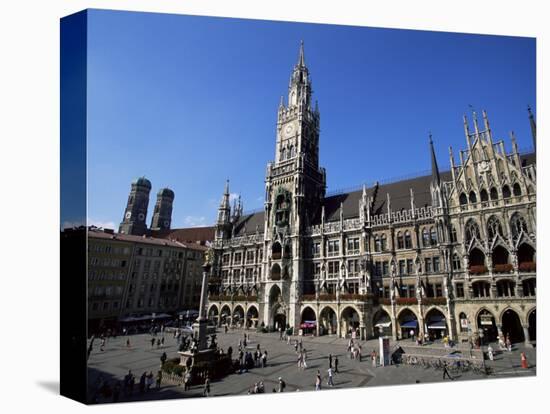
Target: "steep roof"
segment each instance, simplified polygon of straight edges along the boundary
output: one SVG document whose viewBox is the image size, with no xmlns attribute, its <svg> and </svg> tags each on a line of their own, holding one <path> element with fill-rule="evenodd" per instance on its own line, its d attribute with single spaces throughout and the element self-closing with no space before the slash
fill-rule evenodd
<svg viewBox="0 0 550 414">
<path fill-rule="evenodd" d="M 157 238 L 174 240 L 185 243 L 194 243 L 203 245 L 207 242 L 213 241 L 215 236 L 215 230 L 213 226 L 209 226 L 207 227 L 198 227 L 184 228 L 165 230 L 156 230 L 150 231 L 150 235 Z"/>
<path fill-rule="evenodd" d="M 262 211 L 244 215 L 240 217 L 235 226 L 235 236 L 250 235 L 256 233 L 257 226 L 259 231 L 262 235 L 264 231 L 264 219 L 265 213 L 262 209 Z"/>
<path fill-rule="evenodd" d="M 202 251 L 206 249 L 205 247 L 195 243 L 189 242 L 184 243 L 179 241 L 167 239 L 144 236 L 131 235 L 118 233 L 112 233 L 94 229 L 88 229 L 88 238 L 108 240 L 115 240 L 127 242 L 137 243 L 160 246 L 183 248 L 187 248 L 195 250 L 200 250 Z"/>
</svg>

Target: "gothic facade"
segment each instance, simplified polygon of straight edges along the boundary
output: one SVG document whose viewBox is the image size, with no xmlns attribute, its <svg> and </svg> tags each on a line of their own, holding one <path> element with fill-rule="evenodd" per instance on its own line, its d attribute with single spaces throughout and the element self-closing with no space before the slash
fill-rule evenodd
<svg viewBox="0 0 550 414">
<path fill-rule="evenodd" d="M 375 185 L 344 194 L 326 197 L 326 172 L 319 164 L 320 113 L 317 104 L 313 105 L 311 83 L 302 45 L 290 79 L 287 104 L 281 99 L 278 112 L 275 160 L 267 165 L 265 180 L 265 202 L 263 211 L 244 215 L 241 200 L 231 208 L 228 182 L 219 208 L 213 245 L 215 260 L 209 280 L 208 314 L 210 319 L 239 326 L 290 327 L 297 333 L 352 335 L 369 338 L 382 334 L 402 339 L 411 333 L 462 340 L 478 336 L 492 341 L 499 334 L 509 334 L 513 341 L 536 341 L 536 153 L 520 154 L 512 133 L 512 152 L 505 151 L 504 141 L 494 138 L 485 110 L 480 123 L 474 112 L 472 123 L 464 116 L 466 149 L 459 151 L 459 163 L 450 148 L 451 171 L 440 172 L 430 136 L 431 174 L 401 181 Z M 530 108 L 529 116 L 534 141 L 537 130 Z"/>
</svg>

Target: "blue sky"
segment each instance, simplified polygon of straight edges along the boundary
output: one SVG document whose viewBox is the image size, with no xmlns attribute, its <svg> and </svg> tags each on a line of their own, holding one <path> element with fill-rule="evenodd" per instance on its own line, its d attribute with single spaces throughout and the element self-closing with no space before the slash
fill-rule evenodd
<svg viewBox="0 0 550 414">
<path fill-rule="evenodd" d="M 466 146 L 461 118 L 471 104 L 478 112 L 487 109 L 494 134 L 510 147 L 509 130 L 515 131 L 520 149 L 532 147 L 526 108 L 529 103 L 536 112 L 535 39 L 342 26 L 92 10 L 88 17 L 88 219 L 95 224 L 119 227 L 132 179 L 144 175 L 153 183 L 147 220 L 149 224 L 157 191 L 166 185 L 175 191 L 173 227 L 213 224 L 226 179 L 230 179 L 231 192 L 242 194 L 245 211 L 263 207 L 265 165 L 274 158 L 276 114 L 280 95 L 286 96 L 290 74 L 298 56 L 300 40 L 304 40 L 306 61 L 321 114 L 320 164 L 327 169 L 328 192 L 417 173 L 429 169 L 428 131 L 432 132 L 441 170 L 449 166 L 448 147 L 452 145 L 456 155 Z"/>
</svg>

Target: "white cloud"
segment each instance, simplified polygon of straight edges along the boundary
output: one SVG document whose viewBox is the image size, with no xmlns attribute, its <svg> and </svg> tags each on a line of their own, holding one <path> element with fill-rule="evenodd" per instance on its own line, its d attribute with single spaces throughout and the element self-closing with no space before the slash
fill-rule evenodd
<svg viewBox="0 0 550 414">
<path fill-rule="evenodd" d="M 206 226 L 206 217 L 202 216 L 187 216 L 184 218 L 184 222 L 185 226 L 192 227 L 199 227 Z"/>
<path fill-rule="evenodd" d="M 68 221 L 64 221 L 61 226 L 62 231 L 63 230 L 69 228 L 77 228 L 84 225 L 84 222 L 80 221 L 74 221 L 76 222 Z"/>
<path fill-rule="evenodd" d="M 111 221 L 97 220 L 92 218 L 88 218 L 88 226 L 95 226 L 99 228 L 100 227 L 106 229 L 116 229 L 117 227 L 113 221 Z"/>
</svg>

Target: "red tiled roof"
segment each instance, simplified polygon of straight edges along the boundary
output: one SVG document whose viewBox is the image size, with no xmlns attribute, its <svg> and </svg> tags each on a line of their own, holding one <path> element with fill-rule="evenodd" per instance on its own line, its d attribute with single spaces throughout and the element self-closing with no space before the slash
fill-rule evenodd
<svg viewBox="0 0 550 414">
<path fill-rule="evenodd" d="M 213 242 L 215 235 L 215 230 L 213 226 L 207 227 L 198 227 L 184 228 L 165 230 L 151 231 L 151 236 L 158 238 L 174 240 L 185 243 L 194 243 L 203 245 L 207 242 Z"/>
<path fill-rule="evenodd" d="M 88 232 L 88 237 L 97 239 L 110 240 L 117 240 L 136 243 L 140 243 L 159 246 L 166 246 L 171 247 L 186 248 L 194 250 L 199 250 L 203 251 L 207 249 L 206 247 L 192 242 L 182 242 L 165 238 L 152 237 L 148 236 L 144 236 L 130 235 L 118 233 L 107 233 L 101 230 L 89 229 Z"/>
</svg>

